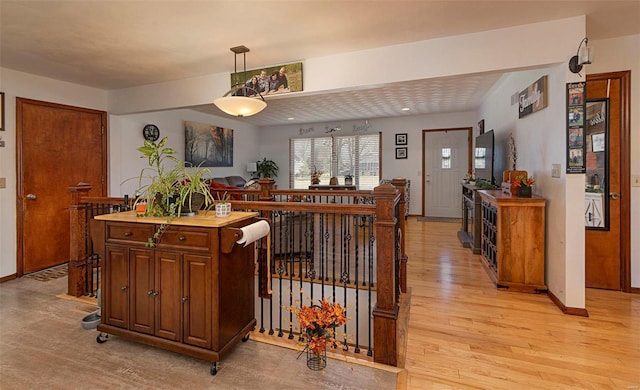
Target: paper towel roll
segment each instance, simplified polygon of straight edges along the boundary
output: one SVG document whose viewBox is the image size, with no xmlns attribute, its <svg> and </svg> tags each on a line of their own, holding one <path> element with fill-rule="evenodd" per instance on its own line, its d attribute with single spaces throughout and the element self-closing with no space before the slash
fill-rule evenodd
<svg viewBox="0 0 640 390">
<path fill-rule="evenodd" d="M 243 244 L 246 246 L 260 239 L 268 234 L 270 230 L 270 226 L 269 223 L 263 220 L 259 221 L 241 228 L 243 235 L 240 239 L 235 242 L 238 244 Z"/>
</svg>

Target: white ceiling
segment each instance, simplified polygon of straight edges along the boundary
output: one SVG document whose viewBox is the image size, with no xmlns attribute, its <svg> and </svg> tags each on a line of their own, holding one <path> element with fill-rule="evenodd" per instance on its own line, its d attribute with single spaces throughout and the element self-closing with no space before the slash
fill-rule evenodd
<svg viewBox="0 0 640 390">
<path fill-rule="evenodd" d="M 228 48 L 245 44 L 252 50 L 247 56 L 247 68 L 301 61 L 308 58 L 537 22 L 581 15 L 587 15 L 587 35 L 593 40 L 640 33 L 640 0 L 589 0 L 543 1 L 539 0 L 357 1 L 312 0 L 284 1 L 253 0 L 165 1 L 25 1 L 0 0 L 0 66 L 25 72 L 108 90 L 131 87 L 216 73 L 233 71 L 233 55 Z M 400 107 L 411 107 L 410 115 L 475 109 L 488 89 L 500 75 L 490 74 L 393 84 L 362 90 L 309 95 L 304 93 L 269 98 L 265 112 L 243 120 L 260 125 L 396 116 Z M 223 116 L 213 105 L 195 107 L 195 109 Z"/>
</svg>

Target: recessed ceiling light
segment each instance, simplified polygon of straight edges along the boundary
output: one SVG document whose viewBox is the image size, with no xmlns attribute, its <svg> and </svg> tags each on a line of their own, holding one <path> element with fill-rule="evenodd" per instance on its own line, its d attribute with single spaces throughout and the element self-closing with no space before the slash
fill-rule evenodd
<svg viewBox="0 0 640 390">
<path fill-rule="evenodd" d="M 292 117 L 288 117 L 287 119 L 289 120 L 293 120 L 296 118 Z"/>
<path fill-rule="evenodd" d="M 404 111 L 408 111 L 411 109 L 407 107 L 405 107 L 400 110 Z"/>
</svg>

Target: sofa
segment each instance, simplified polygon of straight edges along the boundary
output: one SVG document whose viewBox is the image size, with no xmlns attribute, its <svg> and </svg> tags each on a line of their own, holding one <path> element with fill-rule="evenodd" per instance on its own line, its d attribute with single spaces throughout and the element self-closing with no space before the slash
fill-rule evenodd
<svg viewBox="0 0 640 390">
<path fill-rule="evenodd" d="M 229 187 L 231 187 L 244 188 L 246 181 L 243 177 L 239 176 L 229 176 L 225 177 L 215 177 L 211 179 L 211 183 L 212 182 L 223 184 Z"/>
</svg>

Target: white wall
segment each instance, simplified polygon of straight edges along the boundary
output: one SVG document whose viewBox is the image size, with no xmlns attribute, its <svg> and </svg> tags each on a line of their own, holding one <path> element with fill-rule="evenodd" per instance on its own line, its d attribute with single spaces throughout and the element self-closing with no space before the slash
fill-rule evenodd
<svg viewBox="0 0 640 390">
<path fill-rule="evenodd" d="M 632 175 L 640 175 L 640 39 L 640 35 L 628 36 L 604 40 L 590 41 L 589 46 L 594 48 L 594 57 L 591 65 L 584 66 L 587 74 L 605 73 L 609 72 L 631 70 L 631 117 L 630 170 Z M 640 289 L 640 187 L 631 187 L 631 286 Z"/>
<path fill-rule="evenodd" d="M 261 127 L 259 131 L 260 137 L 259 155 L 272 159 L 277 163 L 280 169 L 276 182 L 280 188 L 289 188 L 289 144 L 287 140 L 291 138 L 328 136 L 325 132 L 327 126 L 340 126 L 342 130 L 334 134 L 340 136 L 344 135 L 382 133 L 382 178 L 387 179 L 398 177 L 404 177 L 411 180 L 410 199 L 410 214 L 421 214 L 422 210 L 422 130 L 430 129 L 466 127 L 473 127 L 476 122 L 476 112 L 465 112 L 444 114 L 404 116 L 389 118 L 380 118 L 368 120 L 370 126 L 366 132 L 358 131 L 354 132 L 354 128 L 362 128 L 365 120 L 353 121 L 334 121 L 330 123 L 314 123 L 301 125 L 273 126 Z M 408 141 L 408 158 L 395 160 L 395 133 L 407 133 Z M 300 130 L 313 128 L 312 132 L 300 136 Z"/>
<path fill-rule="evenodd" d="M 321 91 L 368 87 L 372 84 L 379 84 L 419 79 L 485 72 L 493 72 L 540 66 L 567 61 L 576 50 L 576 46 L 584 36 L 585 16 L 571 18 L 462 35 L 315 58 L 304 59 L 304 92 L 295 94 L 312 94 Z M 221 96 L 229 89 L 228 73 L 218 73 L 212 75 L 145 86 L 111 91 L 109 97 L 111 113 L 122 114 L 184 107 L 190 105 L 211 104 L 211 96 Z"/>
<path fill-rule="evenodd" d="M 50 79 L 4 68 L 0 68 L 0 91 L 5 92 L 5 131 L 0 132 L 0 139 L 5 142 L 5 147 L 0 149 L 0 177 L 6 178 L 7 187 L 0 190 L 0 219 L 2 223 L 0 227 L 0 277 L 15 274 L 17 269 L 16 257 L 17 251 L 16 220 L 17 222 L 16 203 L 17 184 L 16 173 L 16 97 L 24 98 L 107 111 L 107 92 L 102 90 Z M 44 223 L 54 223 L 54 221 L 44 221 Z M 70 183 L 60 183 L 66 186 Z"/>
<path fill-rule="evenodd" d="M 158 126 L 160 130 L 160 137 L 168 137 L 167 146 L 176 149 L 178 159 L 184 160 L 185 154 L 185 144 L 184 121 L 188 120 L 222 127 L 234 129 L 233 167 L 210 167 L 211 172 L 210 177 L 222 177 L 236 175 L 248 179 L 249 175 L 246 171 L 246 163 L 258 161 L 258 134 L 255 126 L 227 117 L 218 117 L 187 109 L 178 109 L 158 112 L 126 115 L 110 115 L 109 122 L 110 135 L 109 190 L 109 196 L 122 196 L 126 194 L 133 196 L 138 186 L 138 177 L 142 168 L 148 166 L 147 160 L 141 158 L 137 148 L 143 145 L 142 129 L 147 124 L 152 123 Z"/>
<path fill-rule="evenodd" d="M 574 199 L 582 200 L 584 188 L 584 174 L 575 175 L 571 178 L 563 173 L 560 178 L 551 178 L 551 164 L 560 164 L 566 170 L 566 87 L 567 77 L 566 64 L 562 63 L 545 69 L 515 72 L 503 77 L 486 97 L 479 111 L 480 118 L 485 119 L 485 129 L 495 129 L 496 145 L 499 170 L 494 173 L 499 179 L 503 169 L 507 169 L 505 148 L 510 134 L 514 136 L 517 152 L 517 169 L 526 170 L 530 176 L 535 176 L 536 180 L 535 192 L 546 198 L 546 282 L 548 287 L 567 307 L 584 308 L 584 231 L 582 210 L 577 214 L 569 205 L 579 203 Z M 518 118 L 518 104 L 511 105 L 510 97 L 515 93 L 523 90 L 544 75 L 548 76 L 547 87 L 548 107 L 521 119 Z M 574 178 L 582 183 L 576 191 L 574 187 Z M 567 183 L 571 179 L 572 187 Z"/>
</svg>

